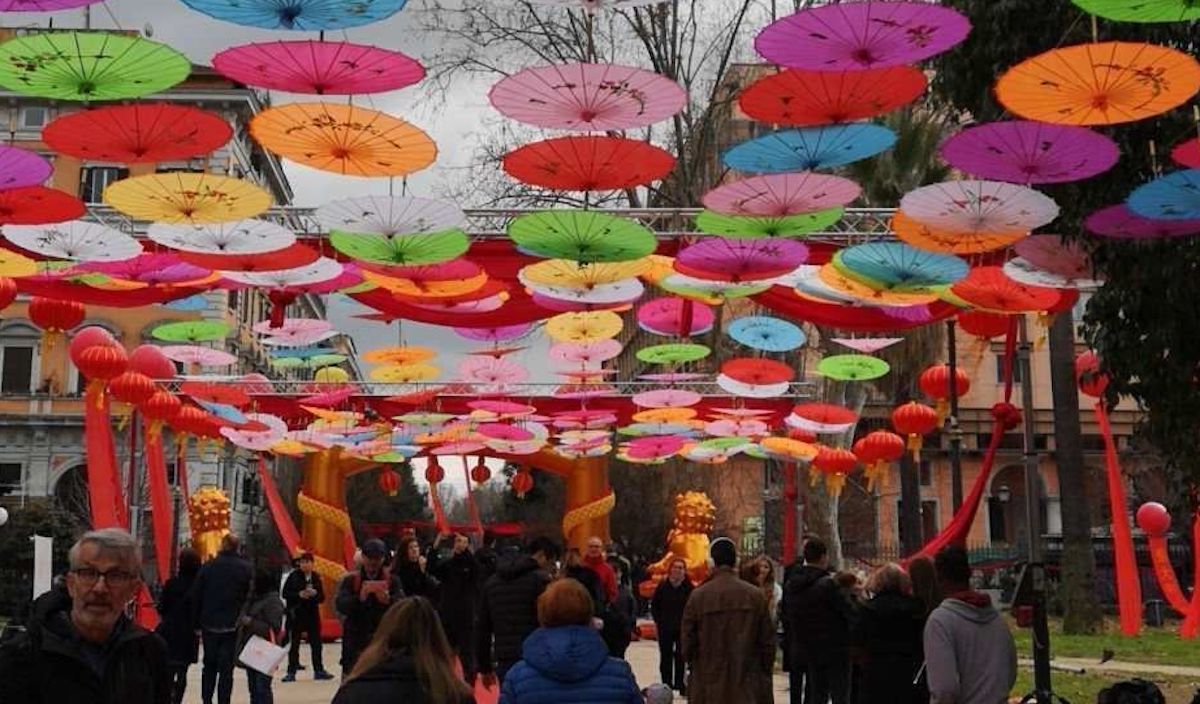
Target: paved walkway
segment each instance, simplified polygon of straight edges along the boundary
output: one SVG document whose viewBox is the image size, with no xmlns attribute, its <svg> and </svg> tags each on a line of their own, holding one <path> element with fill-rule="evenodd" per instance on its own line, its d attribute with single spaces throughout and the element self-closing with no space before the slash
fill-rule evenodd
<svg viewBox="0 0 1200 704">
<path fill-rule="evenodd" d="M 1078 671 L 1082 670 L 1088 673 L 1105 673 L 1139 675 L 1158 675 L 1172 677 L 1191 677 L 1200 679 L 1200 667 L 1130 662 L 1112 660 L 1101 664 L 1096 659 L 1056 657 L 1052 661 L 1052 666 L 1066 670 Z M 1026 668 L 1033 668 L 1033 661 L 1022 657 L 1019 661 L 1020 666 Z"/>
</svg>

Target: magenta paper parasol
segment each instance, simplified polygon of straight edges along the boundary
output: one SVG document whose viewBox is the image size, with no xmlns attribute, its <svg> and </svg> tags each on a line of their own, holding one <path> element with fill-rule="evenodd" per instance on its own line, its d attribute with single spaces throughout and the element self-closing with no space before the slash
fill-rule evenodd
<svg viewBox="0 0 1200 704">
<path fill-rule="evenodd" d="M 52 166 L 48 161 L 39 155 L 26 150 L 10 146 L 0 145 L 0 189 L 7 189 L 41 185 L 51 176 Z"/>
<path fill-rule="evenodd" d="M 854 182 L 844 178 L 811 172 L 798 172 L 753 177 L 729 183 L 711 190 L 701 199 L 706 208 L 728 215 L 784 216 L 813 212 L 846 205 L 858 198 L 862 189 Z"/>
<path fill-rule="evenodd" d="M 684 437 L 673 435 L 664 436 L 649 436 L 635 439 L 625 445 L 628 456 L 640 459 L 647 459 L 668 457 L 682 450 L 687 441 Z"/>
<path fill-rule="evenodd" d="M 466 328 L 458 327 L 454 328 L 454 332 L 461 337 L 468 340 L 479 342 L 497 343 L 515 340 L 527 334 L 532 327 L 532 323 L 524 323 L 515 325 L 475 328 Z"/>
<path fill-rule="evenodd" d="M 970 22 L 957 11 L 927 2 L 843 2 L 808 9 L 776 21 L 760 32 L 755 41 L 756 51 L 771 62 L 790 67 L 826 71 L 867 69 L 916 63 L 950 49 L 965 39 L 970 29 Z"/>
<path fill-rule="evenodd" d="M 536 408 L 529 405 L 511 401 L 497 400 L 481 400 L 468 402 L 467 407 L 473 410 L 504 417 L 518 417 L 530 415 L 536 412 Z"/>
<path fill-rule="evenodd" d="M 611 303 L 593 303 L 582 301 L 572 301 L 555 298 L 538 292 L 533 292 L 530 296 L 531 301 L 538 307 L 554 312 L 560 313 L 610 310 L 622 308 L 627 304 L 623 302 Z"/>
<path fill-rule="evenodd" d="M 213 57 L 213 68 L 227 77 L 244 84 L 294 93 L 326 95 L 351 95 L 377 93 L 399 89 L 420 82 L 426 73 L 419 62 L 401 53 L 376 47 L 349 43 L 299 40 L 249 44 L 226 49 Z"/>
<path fill-rule="evenodd" d="M 712 329 L 715 321 L 715 315 L 711 307 L 703 303 L 676 297 L 664 297 L 652 300 L 638 307 L 636 313 L 637 320 L 641 328 L 654 334 L 666 336 L 686 337 L 701 334 Z"/>
<path fill-rule="evenodd" d="M 766 280 L 788 273 L 808 259 L 808 248 L 803 244 L 794 240 L 778 238 L 762 239 L 729 239 L 717 237 L 707 237 L 694 244 L 690 245 L 679 252 L 675 261 L 676 270 L 691 276 L 705 279 L 736 282 Z"/>
<path fill-rule="evenodd" d="M 769 429 L 766 423 L 760 420 L 750 419 L 724 419 L 710 422 L 705 425 L 705 433 L 715 437 L 740 437 L 745 438 L 762 436 L 767 434 Z"/>
<path fill-rule="evenodd" d="M 412 303 L 414 307 L 427 310 L 440 311 L 455 314 L 480 313 L 491 312 L 503 307 L 506 301 L 500 294 L 475 301 L 455 302 L 444 302 Z"/>
<path fill-rule="evenodd" d="M 614 339 L 605 339 L 587 343 L 557 343 L 551 346 L 549 350 L 550 357 L 557 361 L 583 365 L 602 363 L 618 356 L 622 349 L 621 343 Z"/>
<path fill-rule="evenodd" d="M 1153 239 L 1200 234 L 1200 220 L 1165 220 L 1145 218 L 1135 214 L 1124 204 L 1117 204 L 1094 212 L 1085 219 L 1084 228 L 1097 235 L 1119 239 Z"/>
<path fill-rule="evenodd" d="M 326 408 L 330 408 L 338 405 L 348 400 L 357 390 L 352 386 L 348 386 L 343 388 L 314 394 L 299 399 L 300 404 Z"/>
<path fill-rule="evenodd" d="M 941 157 L 952 166 L 964 172 L 984 178 L 1024 184 L 1069 182 L 1086 179 L 1108 170 L 1117 162 L 1120 153 L 1117 145 L 1108 137 L 1083 127 L 1050 124 L 1031 121 L 1011 121 L 990 123 L 966 129 L 948 139 L 940 148 Z"/>
<path fill-rule="evenodd" d="M 180 261 L 174 254 L 152 254 L 144 253 L 128 259 L 113 261 L 100 261 L 83 263 L 78 267 L 80 270 L 101 273 L 118 279 L 152 285 L 165 284 L 176 284 L 200 280 L 210 275 L 212 271 Z"/>
<path fill-rule="evenodd" d="M 203 367 L 217 367 L 233 365 L 237 363 L 237 357 L 221 350 L 205 347 L 190 345 L 168 345 L 160 348 L 164 355 L 173 361 L 191 365 L 195 365 Z"/>
<path fill-rule="evenodd" d="M 489 99 L 495 108 L 509 118 L 538 127 L 584 131 L 624 130 L 644 127 L 672 116 L 686 106 L 687 96 L 682 87 L 661 75 L 638 68 L 611 64 L 573 63 L 529 68 L 496 82 L 489 93 Z"/>
<path fill-rule="evenodd" d="M 1015 244 L 1014 250 L 1017 255 L 1039 269 L 1071 279 L 1091 279 L 1094 274 L 1092 262 L 1086 250 L 1076 241 L 1068 241 L 1056 235 L 1034 235 Z"/>
<path fill-rule="evenodd" d="M 631 397 L 632 403 L 642 408 L 682 408 L 694 406 L 702 400 L 702 396 L 695 392 L 679 389 L 658 389 L 639 393 Z"/>
<path fill-rule="evenodd" d="M 240 377 L 229 383 L 230 387 L 238 389 L 248 394 L 267 394 L 274 393 L 275 389 L 273 384 L 269 378 L 260 373 L 249 373 Z"/>
<path fill-rule="evenodd" d="M 473 454 L 487 447 L 483 444 L 478 442 L 464 441 L 459 441 L 439 446 L 431 450 L 430 454 L 435 456 L 462 455 Z"/>
<path fill-rule="evenodd" d="M 511 442 L 522 442 L 530 440 L 534 438 L 534 434 L 526 429 L 508 424 L 502 423 L 485 423 L 480 425 L 475 429 L 480 435 L 489 440 L 501 440 Z"/>
<path fill-rule="evenodd" d="M 697 372 L 663 372 L 659 373 L 651 373 L 639 375 L 637 379 L 659 383 L 675 383 L 691 381 L 696 381 L 709 378 L 709 374 Z"/>
<path fill-rule="evenodd" d="M 558 387 L 553 391 L 552 395 L 557 398 L 575 400 L 583 400 L 616 396 L 618 393 L 616 388 L 608 384 L 602 383 L 595 383 L 583 384 L 566 384 Z"/>
</svg>

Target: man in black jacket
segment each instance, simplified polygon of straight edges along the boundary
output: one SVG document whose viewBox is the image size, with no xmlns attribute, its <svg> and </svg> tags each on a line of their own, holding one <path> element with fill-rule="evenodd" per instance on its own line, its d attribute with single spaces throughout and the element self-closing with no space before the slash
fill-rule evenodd
<svg viewBox="0 0 1200 704">
<path fill-rule="evenodd" d="M 237 656 L 237 627 L 243 609 L 248 599 L 254 575 L 252 564 L 239 556 L 240 539 L 231 533 L 223 537 L 219 554 L 202 567 L 192 587 L 192 601 L 195 611 L 194 621 L 201 628 L 203 656 L 201 691 L 203 704 L 211 704 L 215 690 L 218 704 L 229 704 L 232 692 L 234 668 Z"/>
<path fill-rule="evenodd" d="M 390 553 L 381 539 L 369 539 L 362 545 L 363 564 L 359 569 L 349 573 L 340 582 L 335 602 L 336 609 L 343 617 L 342 657 L 341 662 L 343 680 L 350 675 L 361 652 L 369 643 L 382 617 L 394 602 L 405 595 L 399 576 L 391 574 L 385 566 Z"/>
<path fill-rule="evenodd" d="M 848 601 L 829 571 L 827 549 L 823 541 L 814 537 L 806 542 L 803 550 L 804 566 L 790 568 L 784 588 L 782 607 L 789 650 L 789 670 L 792 702 L 799 702 L 800 678 L 803 673 L 804 701 L 824 703 L 832 699 L 833 704 L 847 704 L 850 691 L 849 638 L 851 623 L 851 610 Z"/>
<path fill-rule="evenodd" d="M 537 610 L 537 599 L 550 583 L 551 575 L 560 552 L 558 545 L 546 538 L 537 538 L 530 542 L 525 553 L 517 555 L 504 555 L 499 559 L 496 572 L 484 586 L 476 632 L 477 667 L 485 685 L 490 687 L 502 681 L 510 668 L 522 658 L 521 647 L 524 639 L 538 627 Z M 493 663 L 493 635 L 495 640 L 495 660 Z"/>
<path fill-rule="evenodd" d="M 650 602 L 651 614 L 656 627 L 660 656 L 660 673 L 663 683 L 682 694 L 685 693 L 685 668 L 681 640 L 683 611 L 688 598 L 694 589 L 688 577 L 686 562 L 681 558 L 676 558 L 669 565 L 667 577 L 657 585 Z"/>
<path fill-rule="evenodd" d="M 80 702 L 86 704 L 170 704 L 171 688 L 165 645 L 158 636 L 139 627 L 126 617 L 125 608 L 141 589 L 140 557 L 136 541 L 124 530 L 106 529 L 85 534 L 70 551 L 70 570 L 66 579 L 66 592 L 55 589 L 36 600 L 26 631 L 0 646 L 0 702 L 7 704 L 52 704 Z"/>
<path fill-rule="evenodd" d="M 287 673 L 283 679 L 284 683 L 294 681 L 298 668 L 302 635 L 306 635 L 309 641 L 315 680 L 328 680 L 334 677 L 323 668 L 319 607 L 325 598 L 321 577 L 314 572 L 314 556 L 310 553 L 303 553 L 297 559 L 297 568 L 289 574 L 283 586 L 282 594 L 287 606 L 287 621 L 290 643 Z"/>
<path fill-rule="evenodd" d="M 457 654 L 462 665 L 464 680 L 473 685 L 475 678 L 472 635 L 479 590 L 478 564 L 470 549 L 470 542 L 466 535 L 458 533 L 453 535 L 453 546 L 450 555 L 444 558 L 439 554 L 438 548 L 449 534 L 442 534 L 431 550 L 427 562 L 428 572 L 440 581 L 440 595 L 438 605 L 439 616 L 450 644 Z"/>
</svg>

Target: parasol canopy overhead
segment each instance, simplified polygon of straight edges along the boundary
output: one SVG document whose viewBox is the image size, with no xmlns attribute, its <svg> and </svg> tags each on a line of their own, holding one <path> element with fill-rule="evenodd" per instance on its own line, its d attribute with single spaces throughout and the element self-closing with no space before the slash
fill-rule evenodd
<svg viewBox="0 0 1200 704">
<path fill-rule="evenodd" d="M 843 249 L 836 254 L 832 264 L 839 271 L 853 277 L 863 279 L 882 288 L 906 291 L 949 285 L 967 276 L 971 268 L 966 261 L 956 256 L 932 253 L 916 249 L 905 244 L 892 242 L 872 242 Z"/>
<path fill-rule="evenodd" d="M 508 235 L 522 250 L 544 257 L 574 260 L 583 263 L 632 261 L 653 254 L 658 242 L 653 232 L 636 222 L 593 210 L 547 210 L 520 216 L 509 223 Z"/>
<path fill-rule="evenodd" d="M 226 49 L 212 58 L 213 68 L 233 80 L 248 85 L 292 93 L 326 95 L 363 95 L 397 90 L 421 82 L 426 72 L 420 62 L 400 52 L 373 46 L 341 42 L 296 40 L 249 44 Z"/>
<path fill-rule="evenodd" d="M 675 165 L 675 157 L 665 150 L 641 140 L 606 136 L 568 136 L 539 141 L 519 148 L 505 155 L 501 163 L 505 172 L 520 182 L 549 189 L 572 191 L 593 191 L 616 190 L 638 187 L 664 178 Z"/>
<path fill-rule="evenodd" d="M 147 238 L 156 243 L 176 250 L 206 254 L 261 254 L 281 250 L 296 244 L 296 236 L 289 230 L 279 225 L 267 221 L 250 219 L 228 222 L 205 224 L 178 224 L 152 223 L 147 230 Z"/>
<path fill-rule="evenodd" d="M 582 264 L 573 260 L 565 259 L 550 259 L 523 267 L 519 273 L 518 278 L 524 285 L 551 286 L 582 289 L 589 289 L 597 286 L 616 283 L 639 276 L 646 272 L 650 265 L 649 259 L 641 259 L 624 262 Z"/>
<path fill-rule="evenodd" d="M 556 315 L 547 320 L 544 329 L 547 336 L 557 342 L 589 343 L 616 337 L 623 327 L 623 320 L 619 314 L 609 311 L 586 311 L 584 312 L 569 312 Z"/>
<path fill-rule="evenodd" d="M 906 216 L 921 224 L 940 229 L 955 231 L 1008 233 L 1031 230 L 1049 223 L 1058 216 L 1059 208 L 1051 198 L 1031 188 L 997 181 L 971 180 L 959 180 L 933 184 L 910 191 L 901 199 L 900 208 Z"/>
<path fill-rule="evenodd" d="M 703 196 L 702 203 L 707 208 L 720 214 L 777 217 L 789 216 L 831 209 L 847 205 L 859 197 L 861 189 L 856 183 L 844 178 L 811 172 L 800 172 L 750 177 L 716 187 Z"/>
<path fill-rule="evenodd" d="M 752 349 L 768 352 L 787 352 L 801 347 L 807 342 L 807 337 L 799 326 L 786 320 L 765 316 L 748 316 L 739 318 L 730 323 L 727 332 L 732 339 Z"/>
<path fill-rule="evenodd" d="M 656 335 L 686 337 L 701 334 L 712 329 L 715 322 L 715 314 L 710 306 L 697 301 L 689 301 L 676 297 L 663 297 L 648 301 L 637 308 L 636 317 L 640 327 Z"/>
<path fill-rule="evenodd" d="M 1193 0 L 1072 0 L 1075 4 L 1088 13 L 1119 22 L 1153 23 L 1160 22 L 1184 22 L 1200 19 L 1200 6 Z"/>
<path fill-rule="evenodd" d="M 639 68 L 612 64 L 570 63 L 528 68 L 500 80 L 491 89 L 488 97 L 493 107 L 509 118 L 538 127 L 582 131 L 619 131 L 645 127 L 675 115 L 687 105 L 687 94 L 680 85 L 659 74 Z"/>
<path fill-rule="evenodd" d="M 349 257 L 371 263 L 408 266 L 431 264 L 453 260 L 467 252 L 470 246 L 469 238 L 462 230 L 455 230 L 396 236 L 391 237 L 375 234 L 359 234 L 336 231 L 330 234 L 329 241 L 335 249 Z"/>
<path fill-rule="evenodd" d="M 223 340 L 231 333 L 231 327 L 227 323 L 216 320 L 195 320 L 193 321 L 181 321 L 161 324 L 154 327 L 151 332 L 151 336 L 159 340 L 170 342 L 189 343 L 210 342 Z"/>
<path fill-rule="evenodd" d="M 993 251 L 1005 248 L 1030 235 L 1028 230 L 1020 229 L 1009 232 L 997 232 L 986 228 L 988 223 L 984 223 L 984 228 L 943 228 L 927 225 L 916 221 L 901 210 L 896 210 L 890 225 L 897 238 L 903 242 L 917 248 L 933 252 L 956 254 L 974 254 Z"/>
<path fill-rule="evenodd" d="M 817 373 L 831 379 L 839 381 L 867 381 L 879 378 L 887 374 L 890 370 L 890 365 L 883 360 L 866 355 L 837 355 L 826 357 L 819 362 L 816 369 Z"/>
<path fill-rule="evenodd" d="M 708 280 L 739 282 L 754 282 L 772 279 L 792 271 L 808 259 L 808 248 L 802 243 L 788 239 L 728 239 L 711 236 L 681 249 L 675 261 L 676 270 L 691 276 Z"/>
<path fill-rule="evenodd" d="M 436 232 L 460 228 L 466 223 L 466 216 L 460 207 L 448 201 L 427 198 L 372 195 L 334 201 L 319 208 L 316 213 L 317 221 L 329 231 L 376 234 L 389 236 Z"/>
<path fill-rule="evenodd" d="M 751 118 L 769 124 L 785 126 L 812 126 L 850 122 L 875 117 L 907 105 L 924 93 L 928 82 L 922 70 L 908 66 L 895 66 L 881 69 L 839 71 L 813 70 L 785 70 L 758 80 L 743 91 L 738 99 L 741 110 Z"/>
<path fill-rule="evenodd" d="M 732 170 L 748 173 L 777 173 L 834 168 L 872 157 L 892 147 L 896 140 L 896 134 L 888 128 L 870 124 L 856 123 L 773 132 L 739 144 L 724 152 L 723 163 Z"/>
<path fill-rule="evenodd" d="M 80 199 L 59 190 L 42 186 L 25 187 L 0 190 L 0 224 L 11 224 L 32 225 L 62 222 L 82 217 L 86 214 L 87 208 Z"/>
<path fill-rule="evenodd" d="M 1082 127 L 1030 121 L 991 122 L 966 129 L 944 141 L 939 151 L 945 161 L 960 171 L 989 179 L 1023 184 L 1071 182 L 1086 179 L 1106 171 L 1115 165 L 1120 155 L 1117 145 L 1110 138 Z"/>
<path fill-rule="evenodd" d="M 666 344 L 654 345 L 640 349 L 636 352 L 637 359 L 648 364 L 667 365 L 675 365 L 698 361 L 705 358 L 711 353 L 711 349 L 705 345 L 686 343 L 672 343 Z"/>
<path fill-rule="evenodd" d="M 1171 220 L 1147 218 L 1132 212 L 1124 203 L 1106 207 L 1091 213 L 1084 221 L 1084 228 L 1096 235 L 1117 239 L 1155 239 L 1200 234 L 1200 218 L 1187 220 Z"/>
<path fill-rule="evenodd" d="M 49 123 L 43 130 L 43 141 L 56 152 L 89 161 L 128 163 L 153 163 L 188 160 L 206 155 L 226 144 L 232 136 L 232 128 L 227 120 L 219 115 L 192 107 L 162 103 L 138 103 L 129 105 L 113 105 L 66 114 Z"/>
<path fill-rule="evenodd" d="M 6 225 L 3 230 L 3 237 L 23 249 L 43 256 L 80 262 L 95 261 L 116 261 L 135 257 L 142 252 L 142 245 L 128 234 L 93 222 L 74 220 L 60 223 L 41 225 Z"/>
<path fill-rule="evenodd" d="M 245 26 L 269 29 L 304 31 L 321 31 L 352 28 L 378 22 L 399 12 L 406 4 L 407 0 L 182 0 L 188 7 L 220 20 Z"/>
<path fill-rule="evenodd" d="M 1200 168 L 1200 137 L 1196 137 L 1180 143 L 1173 148 L 1171 152 L 1171 157 L 1173 161 L 1186 168 Z"/>
<path fill-rule="evenodd" d="M 1019 283 L 1006 275 L 1002 268 L 993 266 L 975 267 L 970 275 L 950 288 L 950 293 L 968 304 L 991 312 L 1008 313 L 1036 313 L 1053 309 L 1062 299 L 1062 290 Z"/>
<path fill-rule="evenodd" d="M 322 257 L 311 263 L 293 268 L 252 272 L 227 271 L 223 273 L 226 279 L 254 287 L 280 289 L 321 283 L 343 276 L 344 266 L 335 260 L 327 257 Z"/>
<path fill-rule="evenodd" d="M 0 190 L 36 186 L 43 184 L 51 175 L 53 168 L 50 162 L 41 156 L 30 151 L 12 146 L 0 145 Z"/>
<path fill-rule="evenodd" d="M 235 221 L 256 216 L 266 211 L 272 204 L 272 197 L 266 190 L 248 181 L 207 173 L 169 172 L 128 178 L 110 184 L 104 191 L 103 201 L 119 211 L 135 219 L 165 223 L 215 223 Z"/>
<path fill-rule="evenodd" d="M 1189 169 L 1168 174 L 1143 185 L 1134 190 L 1127 200 L 1128 209 L 1136 215 L 1152 219 L 1176 221 L 1200 220 L 1200 169 Z"/>
<path fill-rule="evenodd" d="M 177 256 L 183 261 L 196 266 L 220 272 L 256 272 L 303 266 L 315 262 L 320 256 L 318 251 L 303 244 L 295 243 L 282 249 L 271 250 L 268 257 L 259 252 L 215 253 L 204 251 L 180 251 Z"/>
<path fill-rule="evenodd" d="M 753 239 L 775 237 L 802 237 L 832 226 L 842 218 L 845 209 L 839 207 L 824 210 L 787 216 L 769 217 L 727 215 L 708 210 L 702 211 L 696 218 L 696 227 L 702 232 L 723 237 Z"/>
</svg>

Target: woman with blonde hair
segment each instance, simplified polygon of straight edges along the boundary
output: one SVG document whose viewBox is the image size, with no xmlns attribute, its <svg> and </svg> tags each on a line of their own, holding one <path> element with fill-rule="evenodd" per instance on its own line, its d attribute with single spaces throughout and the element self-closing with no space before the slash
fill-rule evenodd
<svg viewBox="0 0 1200 704">
<path fill-rule="evenodd" d="M 923 662 L 923 633 L 926 614 L 921 600 L 911 595 L 912 585 L 907 573 L 897 564 L 889 563 L 876 570 L 867 580 L 866 590 L 873 596 L 861 606 L 858 619 L 851 633 L 851 656 L 856 665 L 857 680 L 854 688 L 858 702 L 867 703 L 887 701 L 903 704 L 928 703 L 928 693 L 919 681 Z"/>
<path fill-rule="evenodd" d="M 371 704 L 382 701 L 394 701 L 409 704 L 467 704 L 473 701 L 472 692 L 455 672 L 453 652 L 443 630 L 438 614 L 430 601 L 422 597 L 403 598 L 390 607 L 383 617 L 371 641 L 358 658 L 352 672 L 333 700 L 333 704 Z"/>
</svg>

